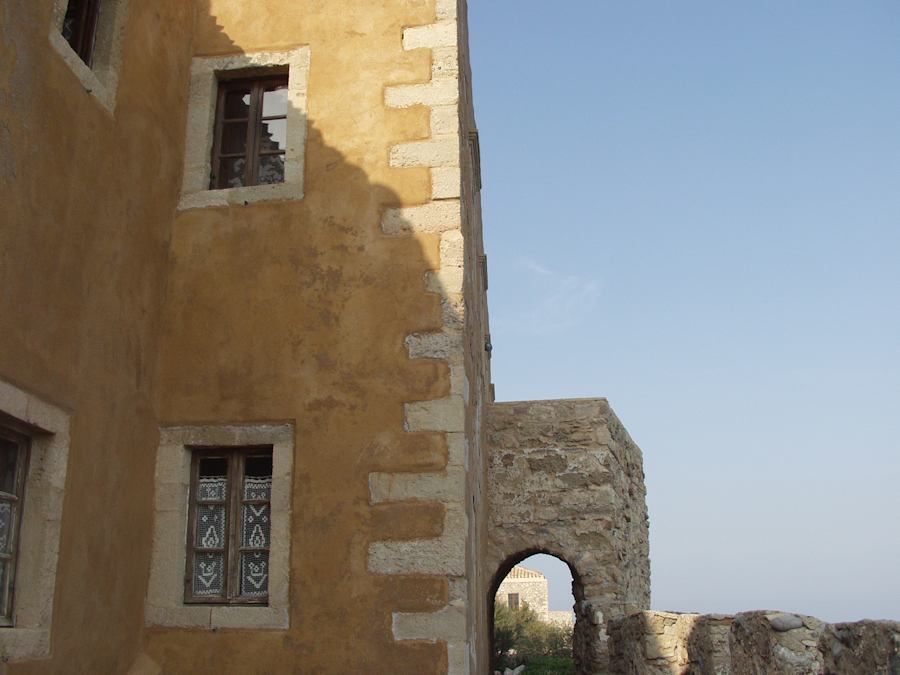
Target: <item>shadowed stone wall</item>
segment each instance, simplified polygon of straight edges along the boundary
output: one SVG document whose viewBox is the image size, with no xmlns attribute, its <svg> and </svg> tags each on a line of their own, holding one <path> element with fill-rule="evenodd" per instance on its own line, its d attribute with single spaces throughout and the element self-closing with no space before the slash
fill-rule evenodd
<svg viewBox="0 0 900 675">
<path fill-rule="evenodd" d="M 663 675 L 689 673 L 716 675 L 753 675 L 760 673 L 775 675 L 816 675 L 823 673 L 846 675 L 900 674 L 900 623 L 885 621 L 862 621 L 854 623 L 828 624 L 812 617 L 780 612 L 753 611 L 732 616 L 685 614 L 662 612 L 641 612 L 609 622 L 610 672 L 634 675 Z"/>
<path fill-rule="evenodd" d="M 566 561 L 573 572 L 576 620 L 574 654 L 579 672 L 606 672 L 606 619 L 649 607 L 648 528 L 641 454 L 604 398 L 506 403 L 489 405 L 486 422 L 486 443 L 489 454 L 489 516 L 488 569 L 495 570 L 498 583 L 514 564 L 532 552 L 546 552 Z"/>
</svg>

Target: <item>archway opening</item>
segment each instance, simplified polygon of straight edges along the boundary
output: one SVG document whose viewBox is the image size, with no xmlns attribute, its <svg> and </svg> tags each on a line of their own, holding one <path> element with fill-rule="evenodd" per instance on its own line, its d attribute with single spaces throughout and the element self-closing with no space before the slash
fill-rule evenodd
<svg viewBox="0 0 900 675">
<path fill-rule="evenodd" d="M 488 595 L 490 624 L 491 672 L 500 674 L 524 665 L 526 673 L 531 672 L 567 674 L 584 672 L 579 647 L 584 642 L 576 637 L 584 622 L 578 622 L 579 608 L 583 604 L 584 594 L 581 579 L 574 567 L 561 557 L 544 549 L 534 549 L 511 556 L 500 566 L 493 578 Z"/>
</svg>

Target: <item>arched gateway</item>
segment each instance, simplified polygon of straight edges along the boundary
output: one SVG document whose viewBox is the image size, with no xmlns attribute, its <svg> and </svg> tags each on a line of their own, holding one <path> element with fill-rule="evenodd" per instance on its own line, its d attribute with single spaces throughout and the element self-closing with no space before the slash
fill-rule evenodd
<svg viewBox="0 0 900 675">
<path fill-rule="evenodd" d="M 488 554 L 484 571 L 489 576 L 487 603 L 492 603 L 498 585 L 514 565 L 533 553 L 548 553 L 566 562 L 572 572 L 576 620 L 573 650 L 578 674 L 606 672 L 608 664 L 606 621 L 649 606 L 648 527 L 641 454 L 603 398 L 494 404 L 488 408 L 486 442 L 489 453 L 488 491 L 489 507 Z"/>
</svg>

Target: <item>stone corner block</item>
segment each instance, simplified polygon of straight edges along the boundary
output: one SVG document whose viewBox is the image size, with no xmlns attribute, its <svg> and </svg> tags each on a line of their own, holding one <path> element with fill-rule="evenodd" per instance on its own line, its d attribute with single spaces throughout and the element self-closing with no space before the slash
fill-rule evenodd
<svg viewBox="0 0 900 675">
<path fill-rule="evenodd" d="M 463 399 L 458 396 L 451 396 L 446 398 L 406 404 L 406 425 L 408 431 L 432 431 L 465 432 L 465 405 Z"/>
</svg>

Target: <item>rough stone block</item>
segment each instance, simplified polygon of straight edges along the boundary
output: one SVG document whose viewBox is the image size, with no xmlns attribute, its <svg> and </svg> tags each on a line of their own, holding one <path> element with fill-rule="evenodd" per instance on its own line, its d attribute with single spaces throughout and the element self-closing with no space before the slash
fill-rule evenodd
<svg viewBox="0 0 900 675">
<path fill-rule="evenodd" d="M 393 618 L 393 633 L 396 640 L 425 640 L 434 641 L 435 637 L 452 642 L 464 642 L 466 638 L 466 618 L 464 608 L 449 605 L 437 612 L 429 613 L 394 613 Z"/>
<path fill-rule="evenodd" d="M 373 473 L 369 475 L 370 502 L 374 504 L 380 503 L 412 500 L 431 501 L 446 503 L 459 503 L 465 500 L 465 473 L 458 468 L 450 468 L 440 473 Z"/>
<path fill-rule="evenodd" d="M 418 105 L 432 106 L 453 105 L 458 103 L 459 97 L 459 82 L 454 78 L 442 78 L 427 83 L 398 85 L 390 86 L 385 89 L 385 105 L 390 108 L 406 108 Z"/>
<path fill-rule="evenodd" d="M 416 334 L 407 337 L 406 342 L 409 352 L 410 358 L 429 358 L 444 359 L 451 363 L 462 363 L 463 353 L 463 335 L 457 331 Z"/>
<path fill-rule="evenodd" d="M 458 52 L 456 46 L 444 46 L 433 49 L 432 54 L 432 77 L 436 79 L 439 78 L 451 78 L 456 82 L 458 79 L 459 71 Z"/>
<path fill-rule="evenodd" d="M 460 228 L 461 220 L 460 204 L 458 200 L 444 200 L 416 206 L 386 209 L 382 219 L 382 230 L 388 234 L 398 234 L 411 232 L 422 233 L 436 233 Z"/>
<path fill-rule="evenodd" d="M 414 141 L 396 145 L 391 148 L 389 162 L 391 167 L 398 168 L 425 167 L 459 167 L 459 138 L 455 135 L 448 135 L 425 140 Z"/>
<path fill-rule="evenodd" d="M 406 425 L 408 431 L 436 431 L 459 432 L 465 431 L 465 404 L 461 396 L 451 396 L 446 398 L 406 404 Z"/>
<path fill-rule="evenodd" d="M 428 273 L 426 279 L 426 290 L 443 295 L 454 293 L 459 294 L 463 292 L 464 276 L 464 270 L 460 267 L 442 267 L 439 271 Z"/>
<path fill-rule="evenodd" d="M 432 136 L 459 135 L 459 115 L 457 105 L 433 106 L 430 112 L 430 126 Z"/>
<path fill-rule="evenodd" d="M 446 20 L 433 24 L 406 28 L 403 32 L 403 49 L 408 50 L 423 48 L 446 47 L 455 47 L 457 42 L 457 30 L 456 21 Z"/>
<path fill-rule="evenodd" d="M 440 253 L 441 266 L 448 266 L 464 267 L 464 238 L 461 230 L 450 230 L 441 234 Z"/>
<path fill-rule="evenodd" d="M 458 199 L 461 195 L 461 174 L 459 168 L 455 167 L 437 167 L 431 169 L 432 195 L 432 199 Z"/>
</svg>

